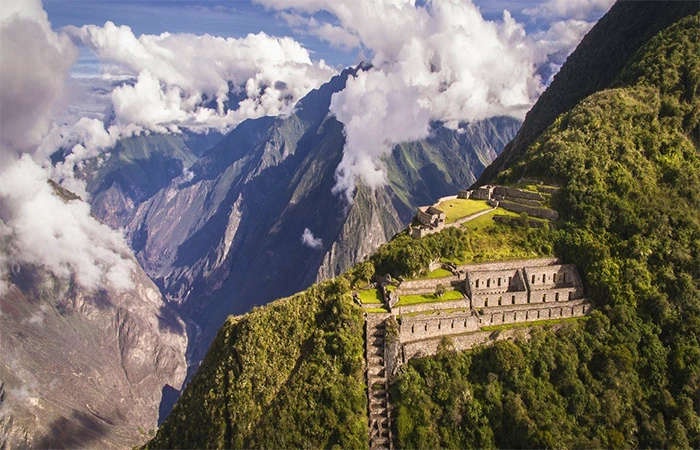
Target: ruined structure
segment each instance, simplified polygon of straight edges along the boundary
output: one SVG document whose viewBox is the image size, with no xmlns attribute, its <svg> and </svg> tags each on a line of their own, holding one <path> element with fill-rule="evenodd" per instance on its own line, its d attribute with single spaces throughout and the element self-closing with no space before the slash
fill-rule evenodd
<svg viewBox="0 0 700 450">
<path fill-rule="evenodd" d="M 444 214 L 438 207 L 440 203 L 446 199 L 469 199 L 486 201 L 488 205 L 494 208 L 500 207 L 508 211 L 519 213 L 525 213 L 535 218 L 553 221 L 558 220 L 559 216 L 556 211 L 545 206 L 546 198 L 540 192 L 534 192 L 512 187 L 486 185 L 473 190 L 462 190 L 455 196 L 440 198 L 433 206 L 419 207 L 416 216 L 417 225 L 409 226 L 409 234 L 415 238 L 420 238 L 428 234 L 439 232 L 447 226 L 455 226 L 491 211 L 484 211 L 457 221 L 453 224 L 445 224 Z M 538 185 L 538 189 L 549 194 L 557 192 L 558 188 Z M 542 222 L 528 221 L 533 227 L 543 226 Z M 502 218 L 498 221 L 506 222 Z"/>
<path fill-rule="evenodd" d="M 519 323 L 585 315 L 590 311 L 591 305 L 584 297 L 583 285 L 575 265 L 562 263 L 556 258 L 538 259 L 467 265 L 452 267 L 453 275 L 449 277 L 404 281 L 395 289 L 383 289 L 384 299 L 391 316 L 398 320 L 398 366 L 417 354 L 430 354 L 430 348 L 437 348 L 437 343 L 431 342 L 417 346 L 418 342 L 478 332 L 484 327 L 503 324 Z M 438 284 L 462 293 L 463 298 L 454 300 L 400 305 L 401 295 L 433 294 Z"/>
<path fill-rule="evenodd" d="M 427 234 L 439 232 L 445 227 L 445 213 L 441 210 L 434 206 L 429 206 L 425 207 L 419 207 L 416 216 L 416 220 L 420 224 L 409 227 L 411 228 L 411 235 L 416 238 L 419 238 Z"/>
</svg>

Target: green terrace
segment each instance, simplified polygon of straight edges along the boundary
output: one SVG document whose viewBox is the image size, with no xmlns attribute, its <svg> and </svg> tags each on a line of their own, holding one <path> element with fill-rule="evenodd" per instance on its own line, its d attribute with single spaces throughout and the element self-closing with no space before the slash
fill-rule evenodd
<svg viewBox="0 0 700 450">
<path fill-rule="evenodd" d="M 445 212 L 445 222 L 449 224 L 454 222 L 460 219 L 476 213 L 482 211 L 490 209 L 490 207 L 485 201 L 468 199 L 453 199 L 444 201 L 438 204 L 437 208 Z"/>
<path fill-rule="evenodd" d="M 397 307 L 410 305 L 424 303 L 429 303 L 451 301 L 463 299 L 464 295 L 460 292 L 455 290 L 447 291 L 441 296 L 433 294 L 427 294 L 405 295 L 400 296 L 399 300 L 395 306 Z"/>
<path fill-rule="evenodd" d="M 542 320 L 526 322 L 514 323 L 481 327 L 480 331 L 501 331 L 516 328 L 527 328 L 539 326 L 549 326 L 589 320 L 590 316 L 582 316 L 580 317 L 574 317 L 555 319 Z"/>
<path fill-rule="evenodd" d="M 412 280 L 435 279 L 448 277 L 453 276 L 453 273 L 448 270 L 440 268 L 439 268 L 430 272 L 426 275 L 410 279 Z"/>
<path fill-rule="evenodd" d="M 358 296 L 362 304 L 376 304 L 381 305 L 383 302 L 381 294 L 378 289 L 367 289 L 358 291 Z"/>
</svg>

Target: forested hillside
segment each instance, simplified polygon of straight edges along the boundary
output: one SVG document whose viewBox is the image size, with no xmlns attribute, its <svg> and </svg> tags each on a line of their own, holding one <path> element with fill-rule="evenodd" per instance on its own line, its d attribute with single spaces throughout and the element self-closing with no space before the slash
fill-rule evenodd
<svg viewBox="0 0 700 450">
<path fill-rule="evenodd" d="M 242 317 L 232 317 L 221 327 L 198 372 L 157 434 L 146 448 L 328 448 L 337 444 L 342 448 L 361 448 L 367 445 L 366 396 L 363 378 L 363 320 L 360 310 L 351 303 L 347 276 L 312 286 L 304 292 L 256 309 Z"/>
<path fill-rule="evenodd" d="M 588 294 L 600 309 L 587 321 L 556 332 L 547 330 L 535 333 L 529 342 L 506 342 L 465 354 L 449 353 L 449 345 L 441 355 L 413 362 L 395 384 L 398 444 L 400 448 L 475 447 L 697 448 L 700 444 L 700 176 L 700 91 L 700 14 L 686 18 L 655 37 L 634 56 L 609 89 L 593 94 L 567 113 L 561 115 L 528 150 L 498 177 L 497 182 L 514 182 L 524 176 L 543 178 L 564 185 L 558 207 L 566 223 L 553 235 L 555 252 L 583 270 Z"/>
</svg>

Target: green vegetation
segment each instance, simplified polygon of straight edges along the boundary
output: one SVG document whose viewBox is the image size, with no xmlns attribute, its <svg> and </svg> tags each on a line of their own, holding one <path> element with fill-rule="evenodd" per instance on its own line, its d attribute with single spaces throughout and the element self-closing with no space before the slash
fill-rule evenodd
<svg viewBox="0 0 700 450">
<path fill-rule="evenodd" d="M 499 325 L 485 326 L 480 328 L 480 331 L 499 331 L 516 328 L 529 328 L 539 326 L 548 326 L 586 320 L 590 317 L 588 316 L 581 317 L 574 317 L 554 319 L 542 320 L 528 322 L 514 323 Z"/>
<path fill-rule="evenodd" d="M 343 448 L 367 448 L 366 396 L 363 378 L 364 360 L 363 324 L 362 309 L 352 304 L 349 286 L 353 272 L 343 277 L 313 286 L 306 291 L 256 309 L 241 317 L 231 317 L 220 330 L 196 375 L 189 384 L 171 413 L 146 448 L 329 448 L 335 446 Z"/>
<path fill-rule="evenodd" d="M 436 302 L 452 301 L 464 298 L 464 295 L 458 291 L 453 290 L 449 291 L 446 291 L 441 297 L 434 294 L 408 295 L 401 295 L 398 302 L 395 306 L 405 306 L 414 304 Z"/>
<path fill-rule="evenodd" d="M 468 312 L 471 310 L 467 308 L 450 308 L 448 309 L 432 310 L 424 311 L 420 311 L 408 313 L 404 313 L 396 317 L 412 317 L 420 315 L 433 315 L 448 314 L 458 312 Z"/>
<path fill-rule="evenodd" d="M 423 278 L 418 278 L 421 279 L 430 279 L 443 278 L 453 276 L 452 272 L 448 270 L 440 268 L 439 268 L 430 272 Z"/>
<path fill-rule="evenodd" d="M 365 308 L 364 311 L 370 313 L 388 313 L 389 311 L 385 308 Z"/>
<path fill-rule="evenodd" d="M 523 176 L 549 179 L 563 186 L 556 205 L 562 217 L 562 228 L 550 233 L 557 254 L 577 264 L 585 278 L 587 293 L 599 308 L 585 321 L 576 321 L 557 331 L 535 328 L 529 341 L 503 342 L 467 353 L 454 353 L 446 345 L 438 356 L 414 361 L 401 373 L 392 391 L 398 412 L 395 425 L 399 448 L 515 448 L 700 448 L 700 99 L 700 42 L 697 38 L 700 15 L 688 17 L 652 39 L 628 64 L 612 88 L 589 96 L 573 109 L 559 117 L 500 177 L 499 182 L 515 182 Z"/>
<path fill-rule="evenodd" d="M 383 302 L 382 295 L 378 289 L 366 289 L 364 290 L 358 291 L 358 295 L 360 300 L 363 304 L 382 304 Z"/>
<path fill-rule="evenodd" d="M 381 246 L 371 259 L 378 274 L 390 274 L 395 277 L 416 278 L 425 277 L 431 261 L 438 259 L 447 262 L 462 264 L 500 260 L 541 257 L 553 255 L 552 231 L 548 229 L 532 229 L 519 223 L 509 224 L 499 224 L 492 220 L 493 212 L 474 220 L 481 222 L 473 229 L 449 228 L 421 239 L 413 239 L 405 233 L 401 233 L 388 243 Z M 498 213 L 506 213 L 497 208 Z"/>
<path fill-rule="evenodd" d="M 445 212 L 446 220 L 445 218 L 446 223 L 452 223 L 460 219 L 476 213 L 482 211 L 490 209 L 490 207 L 485 201 L 466 199 L 453 199 L 441 202 L 438 206 L 439 209 Z"/>
<path fill-rule="evenodd" d="M 483 230 L 487 228 L 496 227 L 499 225 L 492 218 L 497 215 L 515 217 L 519 217 L 519 214 L 501 208 L 497 208 L 497 209 L 484 215 L 469 221 L 462 224 L 463 228 L 474 231 L 479 231 Z"/>
</svg>

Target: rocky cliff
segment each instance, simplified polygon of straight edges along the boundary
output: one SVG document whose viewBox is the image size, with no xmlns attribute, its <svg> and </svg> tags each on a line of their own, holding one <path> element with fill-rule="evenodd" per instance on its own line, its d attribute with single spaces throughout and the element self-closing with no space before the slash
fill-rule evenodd
<svg viewBox="0 0 700 450">
<path fill-rule="evenodd" d="M 103 289 L 89 293 L 72 281 L 59 279 L 36 267 L 15 265 L 9 275 L 9 289 L 0 301 L 0 448 L 124 448 L 142 443 L 157 426 L 160 405 L 167 409 L 186 374 L 185 354 L 187 343 L 184 323 L 167 305 L 157 288 L 136 263 L 132 272 L 133 289 L 122 292 Z"/>
</svg>

